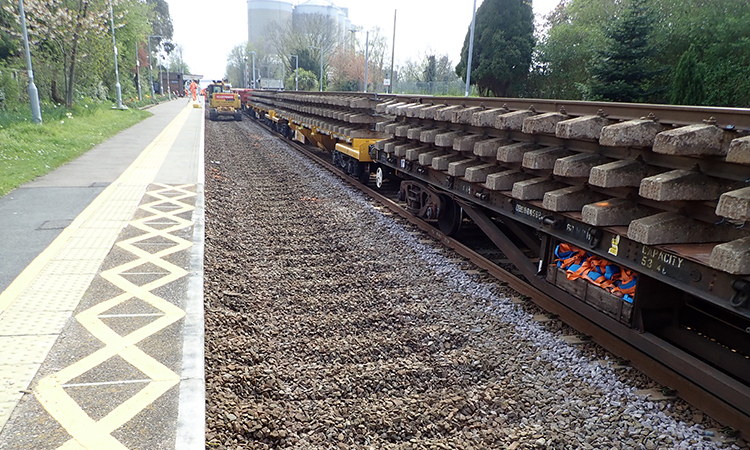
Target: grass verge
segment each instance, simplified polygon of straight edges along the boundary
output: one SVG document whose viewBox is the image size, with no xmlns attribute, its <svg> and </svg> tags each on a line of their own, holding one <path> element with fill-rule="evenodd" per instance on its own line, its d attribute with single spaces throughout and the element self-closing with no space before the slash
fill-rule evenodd
<svg viewBox="0 0 750 450">
<path fill-rule="evenodd" d="M 150 112 L 133 109 L 123 111 L 108 109 L 102 106 L 79 114 L 76 110 L 61 113 L 60 117 L 44 117 L 44 125 L 36 125 L 28 121 L 0 124 L 0 197 L 24 183 L 49 172 L 84 153 L 108 138 L 152 115 Z"/>
</svg>

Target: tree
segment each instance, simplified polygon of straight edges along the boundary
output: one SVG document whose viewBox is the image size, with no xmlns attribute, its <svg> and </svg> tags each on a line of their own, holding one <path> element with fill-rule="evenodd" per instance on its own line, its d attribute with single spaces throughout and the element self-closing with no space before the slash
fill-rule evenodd
<svg viewBox="0 0 750 450">
<path fill-rule="evenodd" d="M 705 93 L 702 70 L 698 63 L 698 55 L 694 45 L 691 45 L 689 49 L 682 55 L 676 69 L 673 80 L 671 92 L 671 103 L 682 105 L 701 105 L 705 97 Z"/>
<path fill-rule="evenodd" d="M 533 49 L 535 44 L 533 11 L 530 0 L 485 0 L 476 11 L 475 38 L 471 77 L 472 84 L 476 84 L 481 95 L 511 96 L 516 92 L 528 75 Z M 470 32 L 467 32 L 460 61 L 456 68 L 456 74 L 466 81 Z"/>
<path fill-rule="evenodd" d="M 607 25 L 621 8 L 620 2 L 604 2 L 597 0 L 564 0 L 548 15 L 538 35 L 540 41 L 533 58 L 533 66 L 526 94 L 540 98 L 548 98 L 580 100 L 584 96 L 592 67 L 598 59 L 597 49 L 602 49 L 606 41 L 604 31 Z"/>
<path fill-rule="evenodd" d="M 621 16 L 615 18 L 614 23 L 607 28 L 605 33 L 607 40 L 604 47 L 600 53 L 598 62 L 593 67 L 589 90 L 591 99 L 624 102 L 648 102 L 659 89 L 654 82 L 659 71 L 653 69 L 656 50 L 650 41 L 655 21 L 654 15 L 648 4 L 648 0 L 630 0 Z"/>
</svg>

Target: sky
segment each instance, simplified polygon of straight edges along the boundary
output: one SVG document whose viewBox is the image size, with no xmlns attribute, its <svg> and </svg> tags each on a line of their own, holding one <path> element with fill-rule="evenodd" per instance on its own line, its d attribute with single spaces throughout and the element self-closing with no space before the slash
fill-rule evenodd
<svg viewBox="0 0 750 450">
<path fill-rule="evenodd" d="M 349 8 L 349 16 L 354 26 L 361 26 L 364 31 L 378 27 L 386 37 L 390 51 L 390 44 L 393 38 L 393 28 L 394 10 L 397 10 L 395 57 L 397 67 L 409 58 L 418 58 L 426 54 L 428 50 L 438 55 L 447 54 L 454 64 L 458 62 L 462 45 L 472 17 L 473 0 L 333 0 L 337 6 Z M 221 79 L 224 75 L 227 57 L 231 49 L 247 40 L 247 0 L 167 0 L 174 26 L 174 41 L 184 47 L 184 58 L 193 74 L 203 75 L 205 79 Z M 533 8 L 537 17 L 547 14 L 558 4 L 560 0 L 533 0 Z M 482 0 L 477 0 L 478 8 Z M 207 14 L 209 6 L 212 11 Z"/>
</svg>

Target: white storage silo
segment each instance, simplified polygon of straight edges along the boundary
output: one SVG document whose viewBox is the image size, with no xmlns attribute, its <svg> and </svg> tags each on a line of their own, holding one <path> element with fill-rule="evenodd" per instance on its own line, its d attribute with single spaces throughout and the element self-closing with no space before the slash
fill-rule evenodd
<svg viewBox="0 0 750 450">
<path fill-rule="evenodd" d="M 290 1 L 284 0 L 248 0 L 248 41 L 252 43 L 262 42 L 268 25 L 282 26 L 292 19 L 294 7 Z"/>
</svg>

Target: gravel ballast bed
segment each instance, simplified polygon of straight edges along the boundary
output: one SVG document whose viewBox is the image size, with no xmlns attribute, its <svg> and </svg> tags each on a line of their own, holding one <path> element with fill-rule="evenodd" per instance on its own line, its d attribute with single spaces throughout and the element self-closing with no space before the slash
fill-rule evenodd
<svg viewBox="0 0 750 450">
<path fill-rule="evenodd" d="M 532 318 L 524 308 L 511 302 L 506 289 L 460 271 L 449 251 L 426 245 L 405 224 L 381 213 L 367 199 L 250 121 L 238 122 L 206 122 L 206 252 L 205 256 L 207 448 L 436 448 L 518 449 L 741 448 L 736 444 L 718 444 L 707 440 L 702 428 L 689 419 L 701 415 L 680 401 L 650 403 L 633 394 L 636 389 L 606 365 L 592 361 L 591 354 L 569 345 Z"/>
</svg>

